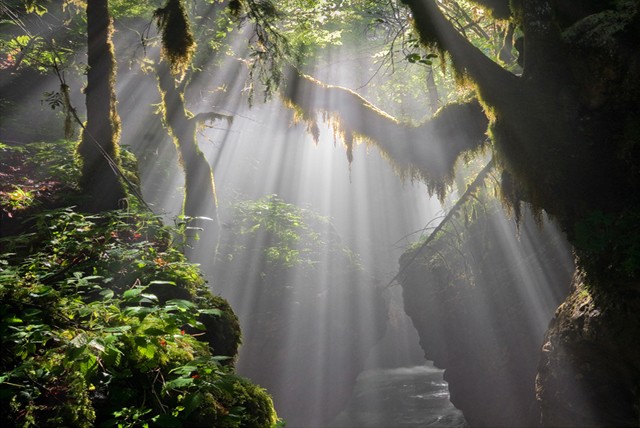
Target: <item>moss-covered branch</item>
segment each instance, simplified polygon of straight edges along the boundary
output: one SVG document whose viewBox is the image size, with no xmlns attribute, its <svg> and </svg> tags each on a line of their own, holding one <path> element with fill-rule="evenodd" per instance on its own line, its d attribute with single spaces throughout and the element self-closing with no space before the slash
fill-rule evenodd
<svg viewBox="0 0 640 428">
<path fill-rule="evenodd" d="M 469 199 L 477 193 L 478 189 L 484 185 L 485 180 L 495 165 L 492 158 L 484 167 L 465 191 L 455 204 L 449 211 L 440 223 L 436 226 L 432 232 L 418 248 L 414 250 L 408 260 L 401 259 L 400 271 L 388 282 L 387 287 L 391 286 L 395 281 L 402 277 L 410 264 L 414 262 L 416 258 L 422 254 L 451 220 L 458 215 L 463 206 L 467 203 Z"/>
<path fill-rule="evenodd" d="M 514 89 L 518 83 L 518 78 L 487 57 L 484 53 L 474 46 L 456 30 L 452 23 L 446 19 L 433 0 L 403 0 L 406 5 L 411 9 L 415 27 L 423 44 L 430 46 L 436 46 L 440 51 L 445 51 L 449 54 L 457 72 L 471 79 L 477 86 L 483 101 L 492 106 L 500 104 L 503 99 L 511 99 L 514 95 Z"/>
<path fill-rule="evenodd" d="M 189 65 L 196 48 L 196 45 L 185 8 L 181 0 L 168 0 L 165 7 L 157 9 L 154 13 L 162 39 L 162 53 L 165 60 L 169 62 L 171 71 L 173 75 L 183 74 Z"/>
<path fill-rule="evenodd" d="M 283 95 L 285 102 L 298 111 L 300 118 L 310 124 L 310 128 L 317 135 L 316 120 L 320 114 L 332 121 L 337 132 L 344 140 L 350 160 L 354 139 L 361 139 L 377 147 L 402 175 L 423 179 L 432 191 L 443 197 L 446 185 L 453 179 L 453 166 L 460 155 L 483 147 L 486 142 L 486 132 L 488 120 L 477 100 L 459 104 L 452 104 L 440 110 L 433 119 L 418 126 L 400 122 L 393 117 L 377 108 L 355 92 L 343 87 L 326 85 L 308 76 L 296 74 L 289 82 Z"/>
</svg>

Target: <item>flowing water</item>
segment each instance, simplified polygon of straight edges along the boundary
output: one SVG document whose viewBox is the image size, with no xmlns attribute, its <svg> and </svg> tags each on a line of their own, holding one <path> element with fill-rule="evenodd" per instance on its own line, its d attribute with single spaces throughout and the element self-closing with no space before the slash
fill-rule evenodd
<svg viewBox="0 0 640 428">
<path fill-rule="evenodd" d="M 442 376 L 442 371 L 429 364 L 411 367 L 370 369 L 364 372 L 359 376 L 351 399 L 344 410 L 336 417 L 329 427 L 334 428 L 377 427 L 381 428 L 438 427 L 465 427 L 466 425 L 462 412 L 455 408 L 449 400 L 448 387 Z"/>
</svg>

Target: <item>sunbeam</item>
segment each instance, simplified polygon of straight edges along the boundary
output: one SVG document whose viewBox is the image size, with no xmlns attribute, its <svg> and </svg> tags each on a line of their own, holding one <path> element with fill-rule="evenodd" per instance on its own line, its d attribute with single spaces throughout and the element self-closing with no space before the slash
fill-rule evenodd
<svg viewBox="0 0 640 428">
<path fill-rule="evenodd" d="M 90 0 L 0 0 L 0 411 L 1 426 L 112 426 L 353 428 L 611 426 L 638 426 L 640 386 L 640 290 L 639 55 L 640 3 L 636 0 L 387 0 L 383 1 L 303 0 Z"/>
</svg>

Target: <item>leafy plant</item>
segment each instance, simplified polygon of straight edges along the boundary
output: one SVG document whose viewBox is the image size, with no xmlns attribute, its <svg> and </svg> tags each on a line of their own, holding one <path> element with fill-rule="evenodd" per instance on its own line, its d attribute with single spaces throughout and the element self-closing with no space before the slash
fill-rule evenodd
<svg viewBox="0 0 640 428">
<path fill-rule="evenodd" d="M 1 194 L 0 197 L 0 204 L 8 207 L 12 210 L 20 210 L 25 209 L 32 205 L 34 201 L 34 196 L 33 191 L 24 189 L 18 186 L 14 186 L 15 190 Z"/>
<path fill-rule="evenodd" d="M 237 254 L 245 249 L 243 243 L 246 238 L 252 242 L 260 242 L 259 250 L 266 262 L 274 268 L 280 267 L 289 268 L 296 266 L 306 266 L 312 268 L 317 265 L 326 245 L 337 249 L 338 253 L 343 252 L 355 261 L 356 257 L 341 245 L 339 237 L 327 219 L 311 211 L 283 201 L 275 195 L 270 195 L 256 201 L 241 201 L 233 206 L 233 221 L 228 226 L 242 238 L 223 243 L 220 249 L 220 253 L 231 259 Z"/>
<path fill-rule="evenodd" d="M 196 267 L 188 263 L 178 251 L 168 246 L 172 232 L 151 215 L 118 211 L 102 215 L 86 215 L 67 208 L 36 215 L 34 233 L 23 237 L 3 239 L 2 246 L 15 252 L 0 255 L 0 377 L 1 419 L 16 426 L 194 426 L 206 419 L 221 427 L 274 425 L 277 420 L 270 397 L 260 389 L 233 374 L 233 356 L 216 353 L 230 347 L 211 335 L 223 325 L 232 323 L 226 330 L 237 331 L 223 339 L 238 344 L 237 320 L 225 303 L 209 293 Z"/>
</svg>

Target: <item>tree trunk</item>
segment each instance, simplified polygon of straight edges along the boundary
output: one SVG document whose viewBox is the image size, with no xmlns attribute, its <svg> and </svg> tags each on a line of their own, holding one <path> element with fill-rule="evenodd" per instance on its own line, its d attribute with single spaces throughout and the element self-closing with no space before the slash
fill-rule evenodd
<svg viewBox="0 0 640 428">
<path fill-rule="evenodd" d="M 120 165 L 119 148 L 120 121 L 116 110 L 115 81 L 116 66 L 111 34 L 113 29 L 110 17 L 107 0 L 91 0 L 87 2 L 88 66 L 86 93 L 87 121 L 78 150 L 82 162 L 81 185 L 84 194 L 89 198 L 88 208 L 93 211 L 102 211 L 118 208 L 126 196 L 124 187 L 115 170 Z"/>
<path fill-rule="evenodd" d="M 200 262 L 212 261 L 219 238 L 219 226 L 216 194 L 212 170 L 207 160 L 197 144 L 196 135 L 197 117 L 190 117 L 186 111 L 182 90 L 176 86 L 176 82 L 166 62 L 162 61 L 158 64 L 156 69 L 163 106 L 165 120 L 178 151 L 179 159 L 185 175 L 185 196 L 183 206 L 183 215 L 189 218 L 189 226 L 196 229 L 189 229 L 195 232 L 187 234 L 186 253 L 194 261 L 193 257 L 198 253 L 197 257 Z M 205 255 L 199 250 L 211 252 Z"/>
<path fill-rule="evenodd" d="M 424 42 L 435 43 L 450 54 L 455 67 L 475 83 L 484 105 L 492 114 L 491 132 L 496 158 L 509 180 L 503 180 L 503 191 L 510 182 L 513 190 L 502 192 L 516 209 L 522 201 L 529 202 L 538 210 L 544 210 L 556 220 L 574 247 L 578 269 L 573 293 L 559 309 L 547 333 L 537 380 L 537 390 L 541 403 L 543 423 L 550 426 L 637 426 L 640 383 L 638 328 L 640 269 L 638 221 L 640 217 L 639 124 L 640 65 L 637 39 L 640 17 L 638 2 L 618 2 L 616 7 L 605 2 L 589 2 L 596 8 L 591 15 L 563 24 L 555 12 L 559 4 L 583 7 L 587 2 L 528 0 L 514 1 L 524 34 L 524 70 L 521 78 L 504 76 L 505 71 L 470 45 L 441 14 L 434 0 L 405 0 L 412 10 L 416 27 Z"/>
<path fill-rule="evenodd" d="M 404 0 L 412 12 L 414 24 L 422 42 L 428 45 L 436 44 L 442 49 L 450 53 L 453 64 L 458 73 L 468 76 L 476 83 L 482 100 L 488 105 L 494 105 L 501 102 L 518 98 L 517 91 L 519 86 L 517 77 L 494 62 L 458 32 L 451 22 L 447 20 L 433 0 Z"/>
</svg>

